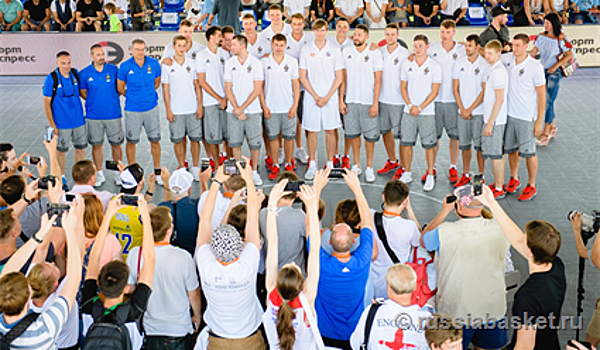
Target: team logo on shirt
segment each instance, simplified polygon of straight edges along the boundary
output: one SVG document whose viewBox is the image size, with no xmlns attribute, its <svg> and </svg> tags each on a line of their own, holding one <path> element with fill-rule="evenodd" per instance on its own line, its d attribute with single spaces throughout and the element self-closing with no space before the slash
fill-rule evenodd
<svg viewBox="0 0 600 350">
<path fill-rule="evenodd" d="M 347 58 L 348 59 L 352 59 L 352 55 L 348 55 Z"/>
<path fill-rule="evenodd" d="M 191 56 L 193 60 L 194 59 L 196 58 L 196 52 L 193 52 Z"/>
<path fill-rule="evenodd" d="M 452 57 L 453 57 L 454 60 L 456 60 L 458 56 L 455 52 Z"/>
<path fill-rule="evenodd" d="M 262 46 L 259 46 L 257 49 L 257 51 L 259 54 L 262 53 L 263 49 Z"/>
<path fill-rule="evenodd" d="M 475 75 L 479 75 L 480 71 L 480 69 L 478 66 L 476 69 L 475 67 L 474 73 Z"/>
<path fill-rule="evenodd" d="M 170 72 L 173 73 L 175 72 L 175 69 L 172 68 Z"/>
<path fill-rule="evenodd" d="M 250 73 L 252 72 L 252 67 L 250 64 L 247 68 L 247 72 Z"/>
<path fill-rule="evenodd" d="M 151 68 L 152 67 L 148 66 L 147 71 L 148 74 L 151 74 Z"/>
<path fill-rule="evenodd" d="M 271 66 L 266 66 L 268 67 L 265 69 L 270 70 L 272 69 Z"/>
<path fill-rule="evenodd" d="M 286 50 L 291 50 L 291 47 L 289 46 L 287 46 Z"/>
<path fill-rule="evenodd" d="M 192 67 L 188 66 L 187 65 L 186 70 L 189 74 L 191 72 L 191 68 Z"/>
<path fill-rule="evenodd" d="M 437 53 L 433 53 L 432 57 L 437 57 L 438 56 Z"/>
<path fill-rule="evenodd" d="M 284 71 L 285 72 L 287 73 L 289 69 L 289 66 L 287 64 L 283 67 Z"/>
<path fill-rule="evenodd" d="M 91 76 L 88 80 L 89 82 L 93 81 L 93 79 Z M 108 75 L 107 76 L 108 78 Z"/>
<path fill-rule="evenodd" d="M 412 66 L 411 68 L 410 66 L 408 69 L 408 72 L 412 72 L 413 70 Z"/>
<path fill-rule="evenodd" d="M 210 64 L 210 60 L 211 59 L 207 58 L 205 63 Z"/>
<path fill-rule="evenodd" d="M 465 68 L 463 67 L 461 67 L 460 72 L 464 72 L 465 70 Z"/>
<path fill-rule="evenodd" d="M 110 81 L 110 77 L 108 73 L 106 76 L 106 82 L 109 83 L 110 83 L 111 79 Z M 90 80 L 92 80 L 91 77 Z"/>
<path fill-rule="evenodd" d="M 364 57 L 364 62 L 368 62 L 370 58 L 368 55 Z"/>
<path fill-rule="evenodd" d="M 524 68 L 521 68 L 518 73 L 519 76 L 522 76 L 525 72 Z"/>
<path fill-rule="evenodd" d="M 225 62 L 225 61 L 223 57 L 222 58 L 221 56 L 220 61 L 224 66 Z"/>
<path fill-rule="evenodd" d="M 399 59 L 397 58 L 395 58 L 393 62 L 394 65 L 397 65 L 399 63 Z"/>
<path fill-rule="evenodd" d="M 315 53 L 313 51 L 310 55 L 310 57 L 315 57 Z"/>
<path fill-rule="evenodd" d="M 135 73 L 131 70 L 127 73 L 129 74 L 133 74 Z"/>
<path fill-rule="evenodd" d="M 232 71 L 237 71 L 236 67 L 232 67 Z"/>
<path fill-rule="evenodd" d="M 331 53 L 330 52 L 326 52 L 326 56 L 329 57 L 331 57 Z"/>
<path fill-rule="evenodd" d="M 426 67 L 423 72 L 424 72 L 424 75 L 428 75 L 429 71 L 430 71 L 428 67 Z"/>
</svg>

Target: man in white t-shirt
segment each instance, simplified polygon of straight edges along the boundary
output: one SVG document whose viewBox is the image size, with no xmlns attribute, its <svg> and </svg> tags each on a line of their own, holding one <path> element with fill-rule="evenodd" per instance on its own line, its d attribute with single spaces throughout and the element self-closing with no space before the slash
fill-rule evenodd
<svg viewBox="0 0 600 350">
<path fill-rule="evenodd" d="M 388 4 L 388 0 L 365 0 L 365 12 L 366 16 L 364 17 L 365 23 L 370 29 L 380 29 L 384 28 L 387 24 L 385 16 L 387 11 Z"/>
<path fill-rule="evenodd" d="M 335 8 L 336 16 L 341 17 L 345 17 L 349 22 L 351 26 L 355 26 L 358 24 L 364 24 L 363 14 L 364 12 L 364 4 L 362 0 L 337 0 L 335 4 Z"/>
<path fill-rule="evenodd" d="M 525 34 L 516 34 L 513 39 L 513 52 L 503 59 L 508 71 L 510 88 L 508 92 L 508 101 L 507 110 L 508 114 L 504 146 L 504 151 L 508 156 L 511 177 L 506 188 L 507 194 L 514 194 L 520 188 L 521 184 L 518 174 L 518 167 L 520 158 L 526 158 L 528 173 L 528 183 L 519 197 L 519 201 L 529 201 L 537 194 L 536 181 L 538 166 L 538 159 L 536 155 L 536 138 L 542 131 L 546 102 L 546 82 L 544 70 L 542 64 L 528 55 L 527 50 L 529 42 L 529 36 Z"/>
<path fill-rule="evenodd" d="M 399 28 L 397 24 L 388 24 L 385 30 L 385 39 L 387 45 L 379 49 L 382 55 L 383 63 L 382 86 L 379 102 L 379 122 L 380 132 L 383 136 L 383 141 L 388 157 L 387 163 L 380 169 L 376 171 L 378 174 L 383 175 L 395 170 L 393 179 L 397 180 L 402 176 L 403 170 L 396 157 L 394 139 L 400 139 L 400 123 L 402 116 L 404 107 L 404 103 L 398 82 L 400 79 L 400 70 L 402 64 L 410 54 L 408 50 L 398 44 Z"/>
<path fill-rule="evenodd" d="M 50 4 L 50 8 L 52 15 L 53 20 L 51 26 L 51 31 L 68 31 L 75 32 L 75 19 L 76 5 L 74 0 L 52 0 Z M 123 16 L 123 14 L 117 14 L 117 17 L 121 20 L 119 16 Z M 107 1 L 107 3 L 115 0 Z M 117 7 L 117 12 L 119 9 Z"/>
<path fill-rule="evenodd" d="M 457 25 L 466 26 L 470 25 L 470 21 L 466 17 L 467 12 L 468 8 L 468 0 L 442 0 L 440 3 L 440 19 L 443 21 L 449 19 L 451 19 L 455 21 Z M 457 18 L 454 14 L 459 12 Z"/>
<path fill-rule="evenodd" d="M 379 140 L 379 98 L 381 90 L 381 78 L 383 66 L 380 50 L 372 51 L 368 49 L 369 30 L 367 26 L 359 23 L 353 35 L 354 47 L 348 47 L 343 50 L 344 70 L 345 79 L 340 88 L 340 111 L 344 117 L 345 138 L 350 140 L 353 150 L 354 165 L 351 170 L 360 174 L 360 139 L 361 133 L 365 140 L 367 160 L 367 166 L 364 179 L 368 182 L 375 182 L 375 175 L 372 166 L 375 143 Z M 333 168 L 333 162 L 328 162 L 327 167 Z"/>
<path fill-rule="evenodd" d="M 392 180 L 385 185 L 382 195 L 383 203 L 383 213 L 376 214 L 376 210 L 370 210 L 374 217 L 376 233 L 376 241 L 379 253 L 376 259 L 371 266 L 373 289 L 373 298 L 388 298 L 388 293 L 385 281 L 385 276 L 388 270 L 395 262 L 388 253 L 382 240 L 381 237 L 385 237 L 389 246 L 400 263 L 405 263 L 411 260 L 413 249 L 419 247 L 420 243 L 420 231 L 417 225 L 415 216 L 409 201 L 409 189 L 407 185 L 400 181 Z M 378 227 L 378 218 L 381 214 L 381 221 L 382 233 Z M 400 214 L 405 210 L 408 219 L 404 219 Z"/>
<path fill-rule="evenodd" d="M 245 136 L 251 153 L 254 185 L 260 186 L 263 182 L 257 171 L 261 146 L 262 128 L 262 112 L 258 97 L 262 93 L 264 77 L 261 62 L 255 57 L 249 54 L 247 50 L 248 39 L 241 35 L 235 35 L 232 45 L 232 50 L 235 56 L 229 59 L 226 63 L 224 72 L 225 92 L 228 100 L 227 117 L 227 132 L 234 159 L 241 159 L 241 148 Z"/>
<path fill-rule="evenodd" d="M 191 21 L 187 20 L 182 20 L 178 31 L 186 40 L 185 53 L 186 57 L 194 61 L 195 61 L 200 52 L 204 50 L 205 46 L 193 40 L 194 25 Z M 168 43 L 165 47 L 161 61 L 161 64 L 169 66 L 173 63 L 173 58 L 175 55 L 174 43 Z"/>
<path fill-rule="evenodd" d="M 304 18 L 308 18 L 309 14 L 310 0 L 284 0 L 283 5 L 284 6 L 283 15 L 287 20 L 291 20 L 292 16 L 295 14 L 301 14 Z"/>
<path fill-rule="evenodd" d="M 284 141 L 285 157 L 285 171 L 294 172 L 293 153 L 294 141 L 296 137 L 296 116 L 300 94 L 300 86 L 297 59 L 285 54 L 285 50 L 287 46 L 287 38 L 282 34 L 277 34 L 270 40 L 272 47 L 272 54 L 261 60 L 265 80 L 264 93 L 260 97 L 264 118 L 264 125 L 268 141 L 267 147 L 271 149 L 271 154 L 277 154 L 280 145 L 278 136 L 282 135 Z M 280 173 L 280 163 L 273 163 L 269 176 L 269 180 L 273 181 L 277 179 Z"/>
<path fill-rule="evenodd" d="M 494 182 L 490 186 L 496 199 L 504 198 L 506 194 L 504 187 L 504 170 L 505 166 L 503 145 L 507 118 L 507 96 L 509 84 L 507 71 L 501 61 L 502 46 L 498 40 L 492 40 L 486 44 L 484 51 L 486 60 L 490 66 L 486 79 L 484 93 L 483 129 L 482 142 L 482 157 L 485 159 L 492 159 Z"/>
<path fill-rule="evenodd" d="M 417 305 L 411 303 L 412 294 L 416 287 L 417 277 L 415 271 L 407 265 L 399 263 L 390 267 L 385 276 L 389 299 L 383 302 L 376 311 L 373 321 L 367 348 L 373 350 L 378 349 L 405 349 L 428 350 L 429 347 L 425 338 L 425 327 L 432 314 L 423 310 Z M 350 342 L 353 350 L 359 350 L 364 341 L 364 336 L 367 317 L 371 308 L 378 306 L 372 305 L 363 312 L 363 313 L 354 332 L 351 337 Z"/>
<path fill-rule="evenodd" d="M 283 14 L 281 6 L 278 4 L 271 4 L 268 9 L 268 14 L 271 24 L 260 33 L 269 46 L 271 44 L 271 40 L 275 34 L 282 34 L 286 36 L 292 33 L 292 29 L 291 26 L 283 21 Z"/>
<path fill-rule="evenodd" d="M 225 110 L 227 106 L 227 99 L 225 95 L 224 82 L 223 76 L 225 63 L 229 58 L 229 54 L 220 47 L 223 36 L 220 27 L 210 27 L 205 33 L 207 41 L 207 48 L 201 51 L 196 60 L 196 69 L 199 85 L 202 89 L 202 99 L 204 114 L 203 120 L 205 149 L 209 158 L 214 172 L 215 168 L 215 159 L 219 160 L 219 145 L 223 142 L 227 143 L 227 127 Z M 225 157 L 226 155 L 226 148 L 224 147 Z"/>
<path fill-rule="evenodd" d="M 219 191 L 219 184 L 228 180 L 229 176 L 224 174 L 224 167 L 219 167 L 208 194 L 201 216 L 196 258 L 203 291 L 209 305 L 203 317 L 210 330 L 208 347 L 238 349 L 264 349 L 265 345 L 260 328 L 263 311 L 256 294 L 256 279 L 260 256 L 260 237 L 258 219 L 258 210 L 248 210 L 245 231 L 245 242 L 236 229 L 229 225 L 222 225 L 213 230 L 211 220 L 216 197 Z M 237 166 L 247 185 L 247 204 L 250 209 L 260 207 L 249 160 L 244 157 L 246 164 L 244 168 L 238 161 Z M 236 53 L 238 48 L 234 46 Z"/>
<path fill-rule="evenodd" d="M 150 221 L 154 238 L 155 252 L 154 287 L 148 301 L 147 309 L 143 317 L 143 323 L 145 331 L 145 349 L 152 350 L 164 349 L 165 341 L 172 348 L 189 348 L 193 342 L 192 335 L 195 329 L 199 328 L 201 316 L 201 303 L 199 282 L 193 260 L 188 252 L 180 248 L 172 246 L 170 242 L 173 231 L 173 220 L 170 209 L 166 207 L 157 207 L 150 212 Z M 130 271 L 128 282 L 131 293 L 135 289 L 140 268 L 138 256 L 141 252 L 139 246 L 131 250 L 127 263 Z M 189 316 L 192 309 L 193 315 Z"/>
<path fill-rule="evenodd" d="M 248 53 L 253 56 L 260 60 L 263 57 L 270 52 L 270 48 L 267 44 L 262 38 L 262 33 L 257 33 L 256 29 L 257 25 L 257 21 L 252 13 L 245 13 L 242 18 L 242 26 L 243 34 L 246 38 L 248 43 L 247 48 Z"/>
<path fill-rule="evenodd" d="M 483 98 L 485 86 L 485 81 L 489 65 L 484 58 L 479 55 L 481 44 L 481 39 L 477 34 L 472 34 L 466 37 L 465 43 L 466 57 L 461 58 L 455 62 L 452 73 L 453 85 L 453 91 L 457 106 L 459 115 L 457 124 L 460 150 L 462 151 L 463 173 L 459 181 L 454 184 L 456 188 L 469 184 L 471 182 L 470 165 L 473 147 L 477 153 L 478 172 L 482 174 L 484 173 L 485 162 L 481 155 L 481 143 L 483 118 Z"/>
<path fill-rule="evenodd" d="M 304 178 L 312 181 L 317 171 L 316 153 L 317 147 L 317 134 L 321 129 L 325 129 L 326 141 L 327 162 L 332 162 L 336 147 L 336 129 L 341 126 L 339 111 L 339 104 L 338 89 L 343 80 L 343 62 L 340 51 L 326 39 L 328 24 L 323 20 L 317 20 L 313 25 L 313 30 L 315 34 L 315 41 L 303 47 L 299 64 L 301 81 L 306 90 L 304 102 L 304 114 L 302 125 L 307 132 L 307 139 L 310 162 Z"/>
<path fill-rule="evenodd" d="M 212 223 L 213 227 L 218 227 L 221 223 L 226 213 L 235 192 L 245 187 L 245 182 L 239 175 L 229 176 L 229 179 L 223 183 L 223 191 L 218 193 L 215 201 L 214 210 L 212 218 Z M 205 202 L 209 192 L 206 189 L 201 195 L 198 204 L 198 215 L 200 216 Z"/>
<path fill-rule="evenodd" d="M 167 119 L 169 123 L 170 136 L 178 163 L 178 168 L 186 168 L 185 162 L 186 154 L 186 137 L 190 140 L 193 166 L 191 171 L 195 180 L 199 182 L 199 171 L 200 142 L 202 138 L 202 124 L 201 119 L 203 115 L 201 90 L 197 82 L 197 76 L 195 68 L 195 61 L 186 55 L 187 39 L 182 35 L 178 35 L 173 40 L 174 55 L 170 66 L 163 64 L 161 78 Z"/>
<path fill-rule="evenodd" d="M 440 30 L 440 35 L 441 41 L 433 43 L 428 51 L 428 55 L 442 67 L 442 82 L 439 93 L 435 101 L 436 127 L 438 142 L 436 149 L 436 155 L 439 148 L 439 140 L 442 136 L 444 127 L 449 138 L 450 167 L 449 172 L 449 181 L 452 185 L 459 180 L 459 176 L 456 166 L 459 154 L 459 141 L 457 124 L 458 118 L 458 108 L 452 90 L 452 70 L 455 62 L 466 55 L 464 46 L 454 40 L 456 24 L 453 20 L 446 20 L 441 23 Z M 422 182 L 426 180 L 426 176 L 422 176 Z M 435 169 L 433 174 L 436 175 Z"/>
<path fill-rule="evenodd" d="M 413 40 L 414 50 L 414 61 L 407 60 L 401 64 L 401 92 L 405 102 L 404 115 L 401 121 L 401 138 L 400 149 L 404 172 L 399 180 L 407 184 L 412 182 L 411 166 L 413 155 L 413 151 L 418 135 L 420 135 L 421 144 L 425 151 L 426 160 L 428 169 L 425 183 L 423 187 L 424 191 L 432 191 L 435 185 L 434 168 L 436 153 L 435 149 L 437 144 L 436 127 L 436 111 L 433 103 L 440 90 L 440 86 L 442 82 L 442 67 L 428 56 L 429 40 L 426 35 L 416 35 Z"/>
</svg>

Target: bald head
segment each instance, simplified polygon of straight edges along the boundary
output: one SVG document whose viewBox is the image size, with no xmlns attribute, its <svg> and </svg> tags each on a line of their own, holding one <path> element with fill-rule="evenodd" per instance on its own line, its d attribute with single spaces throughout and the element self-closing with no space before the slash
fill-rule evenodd
<svg viewBox="0 0 600 350">
<path fill-rule="evenodd" d="M 352 229 L 349 225 L 344 223 L 341 223 L 334 226 L 332 230 L 331 239 L 331 244 L 335 253 L 345 253 L 349 252 L 354 242 L 354 238 Z"/>
</svg>

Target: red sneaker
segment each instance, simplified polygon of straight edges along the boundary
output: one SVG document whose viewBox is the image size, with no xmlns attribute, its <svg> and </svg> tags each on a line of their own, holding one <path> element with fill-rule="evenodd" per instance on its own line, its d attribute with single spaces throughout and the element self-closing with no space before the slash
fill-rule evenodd
<svg viewBox="0 0 600 350">
<path fill-rule="evenodd" d="M 276 165 L 273 165 L 270 170 L 271 170 L 268 176 L 269 180 L 274 181 L 276 180 L 280 173 L 280 167 L 277 163 Z"/>
<path fill-rule="evenodd" d="M 225 160 L 227 160 L 227 156 L 222 153 L 220 153 L 219 160 L 219 165 L 222 165 Z"/>
<path fill-rule="evenodd" d="M 495 199 L 501 199 L 506 197 L 506 193 L 504 189 L 500 190 L 497 190 L 495 186 L 492 189 L 493 194 Z"/>
<path fill-rule="evenodd" d="M 344 155 L 345 156 L 342 156 L 341 168 L 346 169 L 350 169 L 351 166 L 350 161 L 348 156 Z"/>
<path fill-rule="evenodd" d="M 341 160 L 339 156 L 340 155 L 335 155 L 333 159 L 333 167 L 335 168 L 339 168 L 341 164 Z"/>
<path fill-rule="evenodd" d="M 404 172 L 405 171 L 403 167 L 399 166 L 396 171 L 392 179 L 393 180 L 399 180 L 402 176 Z"/>
<path fill-rule="evenodd" d="M 471 177 L 464 174 L 462 176 L 454 185 L 455 188 L 461 187 L 467 185 L 471 182 Z"/>
<path fill-rule="evenodd" d="M 265 159 L 265 164 L 268 170 L 271 171 L 274 165 L 274 163 L 271 156 L 266 156 Z"/>
<path fill-rule="evenodd" d="M 184 162 L 184 168 L 187 169 L 189 168 L 189 163 L 187 159 L 185 159 Z"/>
<path fill-rule="evenodd" d="M 422 177 L 421 179 L 422 183 L 425 183 L 427 175 L 427 170 L 426 172 Z M 435 167 L 433 172 L 434 178 L 438 179 L 437 178 L 437 170 Z"/>
<path fill-rule="evenodd" d="M 515 178 L 511 177 L 507 186 L 506 187 L 506 192 L 509 194 L 513 194 L 517 192 L 517 191 L 521 186 L 520 180 Z"/>
<path fill-rule="evenodd" d="M 532 185 L 527 184 L 527 185 L 520 196 L 518 198 L 519 201 L 529 201 L 534 197 L 536 196 L 537 192 L 536 188 L 531 186 Z"/>
<path fill-rule="evenodd" d="M 209 161 L 209 162 L 211 169 L 213 173 L 216 171 L 216 166 L 214 161 L 211 157 Z"/>
<path fill-rule="evenodd" d="M 449 182 L 453 184 L 459 181 L 459 174 L 456 168 L 450 168 L 449 171 Z"/>
<path fill-rule="evenodd" d="M 284 171 L 295 172 L 295 164 L 286 163 L 284 170 Z"/>
<path fill-rule="evenodd" d="M 382 175 L 387 174 L 395 170 L 399 165 L 398 161 L 392 162 L 388 159 L 385 165 L 381 169 L 377 170 L 377 174 Z"/>
</svg>

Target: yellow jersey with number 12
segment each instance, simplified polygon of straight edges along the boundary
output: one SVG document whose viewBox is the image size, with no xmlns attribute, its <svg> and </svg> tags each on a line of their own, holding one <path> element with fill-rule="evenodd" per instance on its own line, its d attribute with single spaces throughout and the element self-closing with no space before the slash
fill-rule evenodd
<svg viewBox="0 0 600 350">
<path fill-rule="evenodd" d="M 110 225 L 110 229 L 119 242 L 122 248 L 122 252 L 125 262 L 130 251 L 135 247 L 141 246 L 143 238 L 143 229 L 141 221 L 141 216 L 137 206 L 128 206 L 119 210 L 111 220 Z"/>
</svg>

